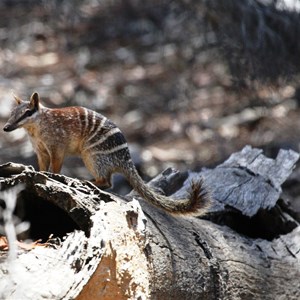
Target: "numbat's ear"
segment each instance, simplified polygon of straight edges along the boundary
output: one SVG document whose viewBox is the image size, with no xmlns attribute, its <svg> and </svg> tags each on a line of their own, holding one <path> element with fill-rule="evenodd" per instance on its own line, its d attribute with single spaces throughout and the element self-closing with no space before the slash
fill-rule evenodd
<svg viewBox="0 0 300 300">
<path fill-rule="evenodd" d="M 34 92 L 31 97 L 30 100 L 30 108 L 32 109 L 36 109 L 36 111 L 39 107 L 39 96 L 37 92 Z"/>
<path fill-rule="evenodd" d="M 14 94 L 13 95 L 13 96 L 17 105 L 19 105 L 23 102 L 19 97 Z"/>
</svg>

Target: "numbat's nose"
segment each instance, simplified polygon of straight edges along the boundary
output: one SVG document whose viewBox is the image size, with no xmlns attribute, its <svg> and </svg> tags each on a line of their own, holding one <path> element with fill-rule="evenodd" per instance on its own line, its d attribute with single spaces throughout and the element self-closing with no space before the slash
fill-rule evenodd
<svg viewBox="0 0 300 300">
<path fill-rule="evenodd" d="M 7 132 L 12 131 L 14 129 L 12 125 L 8 123 L 4 126 L 3 130 Z"/>
</svg>

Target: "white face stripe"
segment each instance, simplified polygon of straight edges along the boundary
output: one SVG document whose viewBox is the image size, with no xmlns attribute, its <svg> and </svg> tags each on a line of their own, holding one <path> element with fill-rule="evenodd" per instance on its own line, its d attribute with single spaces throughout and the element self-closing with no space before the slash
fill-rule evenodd
<svg viewBox="0 0 300 300">
<path fill-rule="evenodd" d="M 26 117 L 17 123 L 19 125 L 17 126 L 22 126 L 28 123 L 36 121 L 39 117 L 39 113 L 40 112 L 36 111 L 31 115 L 32 116 Z"/>
<path fill-rule="evenodd" d="M 92 135 L 88 137 L 88 141 L 92 140 L 98 133 L 102 128 L 103 127 L 105 122 L 106 122 L 107 118 L 103 116 L 100 124 L 98 127 L 97 131 L 96 129 L 95 131 Z M 94 129 L 96 121 L 95 123 L 93 120 L 94 124 L 93 129 Z M 93 130 L 89 131 L 92 132 L 92 131 Z"/>
<path fill-rule="evenodd" d="M 113 128 L 99 138 L 95 143 L 89 145 L 84 149 L 90 149 L 96 146 L 101 144 L 102 143 L 109 137 L 121 131 L 120 130 L 120 129 L 116 127 L 114 128 Z M 95 132 L 98 133 L 98 130 Z M 89 140 L 91 139 L 90 137 Z"/>
<path fill-rule="evenodd" d="M 111 149 L 106 150 L 102 150 L 91 152 L 92 157 L 93 156 L 100 155 L 106 155 L 119 151 L 123 149 L 128 148 L 128 147 L 127 143 L 123 143 L 125 144 L 119 145 Z"/>
</svg>

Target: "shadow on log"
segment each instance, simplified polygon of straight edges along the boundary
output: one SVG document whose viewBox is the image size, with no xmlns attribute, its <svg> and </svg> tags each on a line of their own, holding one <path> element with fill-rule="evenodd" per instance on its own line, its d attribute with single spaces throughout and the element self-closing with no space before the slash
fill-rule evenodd
<svg viewBox="0 0 300 300">
<path fill-rule="evenodd" d="M 300 274 L 300 231 L 297 220 L 292 218 L 285 206 L 280 202 L 281 186 L 293 170 L 299 155 L 292 151 L 281 150 L 275 160 L 264 157 L 261 150 L 247 146 L 241 152 L 233 154 L 228 160 L 214 169 L 205 169 L 198 173 L 189 172 L 183 173 L 168 169 L 149 183 L 156 188 L 179 199 L 187 193 L 191 180 L 202 176 L 212 195 L 212 204 L 206 216 L 201 219 L 193 217 L 174 217 L 140 199 L 134 192 L 123 198 L 103 191 L 89 183 L 45 172 L 35 172 L 32 167 L 9 163 L 0 167 L 3 212 L 7 209 L 3 192 L 21 184 L 23 189 L 18 194 L 15 217 L 30 222 L 30 229 L 21 238 L 49 240 L 44 246 L 37 246 L 29 250 L 18 249 L 14 259 L 9 258 L 9 250 L 0 251 L 1 266 L 0 299 L 191 299 L 276 299 L 281 298 L 300 299 L 300 289 L 298 281 Z"/>
</svg>

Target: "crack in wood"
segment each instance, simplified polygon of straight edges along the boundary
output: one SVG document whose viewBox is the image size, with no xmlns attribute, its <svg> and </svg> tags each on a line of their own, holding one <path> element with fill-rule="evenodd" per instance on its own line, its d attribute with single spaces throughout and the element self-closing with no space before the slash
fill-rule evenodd
<svg viewBox="0 0 300 300">
<path fill-rule="evenodd" d="M 284 240 L 285 239 L 279 238 L 281 242 L 282 242 L 285 247 L 285 248 L 288 252 L 293 258 L 297 259 L 297 257 L 292 251 L 289 247 Z"/>
<path fill-rule="evenodd" d="M 197 244 L 199 245 L 207 259 L 210 261 L 209 266 L 210 271 L 212 280 L 212 284 L 213 286 L 212 288 L 214 296 L 213 300 L 214 299 L 222 299 L 223 290 L 223 286 L 221 282 L 221 278 L 220 265 L 218 261 L 214 258 L 213 254 L 210 249 L 206 242 L 202 240 L 200 236 L 196 232 L 192 232 L 193 235 Z"/>
</svg>

